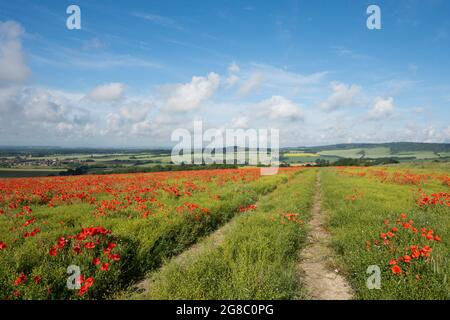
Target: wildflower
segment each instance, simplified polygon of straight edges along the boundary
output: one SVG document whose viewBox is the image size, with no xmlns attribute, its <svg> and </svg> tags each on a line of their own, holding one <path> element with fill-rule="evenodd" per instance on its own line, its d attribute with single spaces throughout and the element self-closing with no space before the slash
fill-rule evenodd
<svg viewBox="0 0 450 320">
<path fill-rule="evenodd" d="M 15 279 L 14 285 L 17 286 L 25 282 L 27 279 L 26 275 L 22 272 L 16 280 Z"/>
<path fill-rule="evenodd" d="M 73 246 L 73 251 L 78 254 L 80 254 L 82 250 L 80 245 L 79 244 L 75 244 L 77 245 Z"/>
<path fill-rule="evenodd" d="M 100 263 L 100 259 L 99 258 L 95 258 L 92 260 L 92 264 L 95 265 L 101 264 Z"/>
<path fill-rule="evenodd" d="M 91 241 L 90 242 L 86 242 L 84 245 L 85 248 L 87 249 L 91 249 L 95 248 L 95 243 Z"/>
<path fill-rule="evenodd" d="M 396 265 L 397 263 L 398 262 L 394 259 L 392 259 L 389 261 L 389 265 Z"/>
<path fill-rule="evenodd" d="M 108 271 L 109 269 L 109 263 L 103 263 L 101 266 L 100 270 L 104 271 Z"/>
<path fill-rule="evenodd" d="M 0 250 L 6 249 L 7 248 L 7 244 L 2 241 L 0 241 Z"/>
<path fill-rule="evenodd" d="M 121 258 L 119 254 L 110 254 L 109 257 L 111 260 L 116 261 L 120 261 L 120 257 Z"/>
<path fill-rule="evenodd" d="M 402 273 L 402 269 L 397 265 L 394 265 L 391 269 L 392 273 L 395 274 L 400 274 Z"/>
<path fill-rule="evenodd" d="M 54 246 L 52 246 L 49 251 L 50 256 L 56 256 L 57 254 L 57 248 Z"/>
<path fill-rule="evenodd" d="M 41 280 L 41 276 L 37 275 L 33 278 L 33 281 L 37 284 L 39 284 L 40 283 L 42 279 Z"/>
</svg>

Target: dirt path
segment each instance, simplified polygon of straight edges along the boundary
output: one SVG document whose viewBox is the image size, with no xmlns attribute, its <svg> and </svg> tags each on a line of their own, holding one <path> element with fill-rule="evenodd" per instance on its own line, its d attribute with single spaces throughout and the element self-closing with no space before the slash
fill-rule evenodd
<svg viewBox="0 0 450 320">
<path fill-rule="evenodd" d="M 214 247 L 218 246 L 223 243 L 225 235 L 231 228 L 233 228 L 235 219 L 237 215 L 228 222 L 203 239 L 199 239 L 197 242 L 177 256 L 171 258 L 179 263 L 183 263 L 188 260 L 189 257 L 200 255 L 208 249 Z M 145 278 L 132 286 L 132 291 L 136 292 L 144 296 L 149 290 L 152 283 L 152 279 L 150 275 Z M 162 269 L 158 269 L 153 272 L 157 272 Z M 164 268 L 165 266 L 160 267 Z"/>
<path fill-rule="evenodd" d="M 346 300 L 351 299 L 352 295 L 351 289 L 344 277 L 339 274 L 339 270 L 332 270 L 332 252 L 329 246 L 330 236 L 324 227 L 325 221 L 325 215 L 321 208 L 321 190 L 320 173 L 318 173 L 316 183 L 316 193 L 314 197 L 313 206 L 311 213 L 311 219 L 309 223 L 310 229 L 306 246 L 302 251 L 300 255 L 300 262 L 299 266 L 303 283 L 307 290 L 309 299 L 320 300 Z"/>
</svg>

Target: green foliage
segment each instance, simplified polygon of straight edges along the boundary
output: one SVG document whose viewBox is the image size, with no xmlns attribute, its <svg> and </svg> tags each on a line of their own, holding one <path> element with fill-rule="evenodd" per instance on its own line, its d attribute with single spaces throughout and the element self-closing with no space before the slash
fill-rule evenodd
<svg viewBox="0 0 450 320">
<path fill-rule="evenodd" d="M 232 220 L 223 231 L 223 240 L 218 242 L 216 234 L 204 240 L 200 249 L 192 254 L 188 251 L 181 256 L 168 262 L 162 269 L 152 275 L 152 280 L 149 286 L 150 291 L 139 298 L 162 299 L 291 299 L 303 296 L 297 268 L 297 255 L 306 237 L 307 230 L 302 222 L 308 218 L 314 191 L 315 170 L 302 170 L 287 183 L 278 187 L 275 191 L 262 198 L 258 203 L 256 211 L 247 211 Z M 297 220 L 291 221 L 286 218 L 287 213 L 294 213 Z"/>
</svg>

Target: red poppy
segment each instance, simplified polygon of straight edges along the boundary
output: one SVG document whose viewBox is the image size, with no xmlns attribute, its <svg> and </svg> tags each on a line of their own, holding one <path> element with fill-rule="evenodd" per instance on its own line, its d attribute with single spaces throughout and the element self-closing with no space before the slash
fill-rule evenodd
<svg viewBox="0 0 450 320">
<path fill-rule="evenodd" d="M 38 275 L 34 277 L 33 280 L 36 284 L 39 284 L 40 283 L 42 279 L 41 276 Z"/>
<path fill-rule="evenodd" d="M 50 256 L 56 256 L 57 254 L 57 248 L 54 246 L 52 246 L 49 251 Z"/>
<path fill-rule="evenodd" d="M 22 272 L 16 280 L 15 279 L 14 285 L 17 286 L 25 282 L 27 279 L 26 275 Z"/>
<path fill-rule="evenodd" d="M 6 249 L 7 248 L 7 244 L 1 241 L 0 242 L 0 250 Z"/>
<path fill-rule="evenodd" d="M 100 269 L 103 271 L 105 271 L 109 270 L 109 263 L 104 263 L 102 264 Z"/>
<path fill-rule="evenodd" d="M 119 254 L 110 254 L 109 257 L 111 259 L 114 261 L 120 261 L 120 257 L 121 258 Z"/>
<path fill-rule="evenodd" d="M 394 259 L 392 259 L 389 261 L 389 265 L 396 265 L 397 263 L 398 262 Z"/>
<path fill-rule="evenodd" d="M 77 244 L 73 247 L 73 251 L 78 254 L 80 254 L 82 250 L 80 245 L 78 244 Z"/>
<path fill-rule="evenodd" d="M 88 290 L 88 287 L 84 285 L 82 287 L 81 285 L 79 292 L 79 296 L 83 296 Z"/>
<path fill-rule="evenodd" d="M 394 265 L 391 269 L 394 274 L 400 274 L 402 273 L 402 269 L 397 265 Z"/>
<path fill-rule="evenodd" d="M 86 279 L 85 282 L 85 286 L 88 288 L 92 286 L 94 282 L 94 279 L 91 277 L 90 277 Z"/>
<path fill-rule="evenodd" d="M 86 242 L 84 245 L 85 248 L 87 249 L 91 249 L 95 248 L 95 243 L 91 241 L 90 242 Z"/>
<path fill-rule="evenodd" d="M 100 259 L 99 258 L 95 258 L 92 260 L 92 264 L 95 265 L 101 264 L 100 263 Z"/>
</svg>

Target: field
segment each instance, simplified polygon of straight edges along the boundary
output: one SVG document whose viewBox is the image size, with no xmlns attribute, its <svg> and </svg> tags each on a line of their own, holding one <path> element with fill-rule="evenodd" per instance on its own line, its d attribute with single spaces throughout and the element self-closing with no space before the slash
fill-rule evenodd
<svg viewBox="0 0 450 320">
<path fill-rule="evenodd" d="M 450 299 L 450 266 L 450 168 L 448 163 L 429 163 L 368 167 L 282 168 L 275 176 L 261 176 L 256 168 L 59 177 L 0 179 L 0 286 L 2 299 L 321 299 L 328 298 L 379 299 Z M 372 272 L 379 272 L 379 278 L 370 289 L 367 284 Z M 75 287 L 67 287 L 68 278 Z"/>
</svg>

